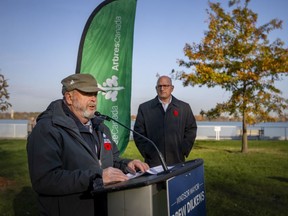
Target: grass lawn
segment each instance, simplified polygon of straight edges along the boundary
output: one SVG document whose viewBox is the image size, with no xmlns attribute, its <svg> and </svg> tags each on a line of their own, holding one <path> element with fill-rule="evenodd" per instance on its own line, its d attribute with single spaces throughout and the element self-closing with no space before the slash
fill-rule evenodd
<svg viewBox="0 0 288 216">
<path fill-rule="evenodd" d="M 231 216 L 235 215 L 257 215 L 261 216 L 276 215 L 287 215 L 288 197 L 288 141 L 249 141 L 249 153 L 246 154 L 240 153 L 241 145 L 241 141 L 198 141 L 188 159 L 199 158 L 204 159 L 205 184 L 206 190 L 207 215 L 227 215 Z"/>
<path fill-rule="evenodd" d="M 197 141 L 188 159 L 202 158 L 204 162 L 206 196 L 207 216 L 219 215 L 224 216 L 251 216 L 258 215 L 262 216 L 287 215 L 288 197 L 288 141 L 249 141 L 249 153 L 245 154 L 240 153 L 241 145 L 241 141 Z M 36 203 L 34 193 L 32 190 L 27 169 L 26 140 L 0 140 L 0 216 L 10 216 L 37 215 Z M 136 158 L 143 159 L 131 141 L 122 157 Z"/>
</svg>

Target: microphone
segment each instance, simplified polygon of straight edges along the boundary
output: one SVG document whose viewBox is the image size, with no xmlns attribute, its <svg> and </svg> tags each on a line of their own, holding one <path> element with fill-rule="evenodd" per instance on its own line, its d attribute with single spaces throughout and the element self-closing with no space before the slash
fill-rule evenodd
<svg viewBox="0 0 288 216">
<path fill-rule="evenodd" d="M 148 138 L 137 132 L 128 127 L 116 120 L 106 115 L 101 114 L 100 112 L 96 111 L 94 114 L 104 120 L 111 121 L 111 120 L 117 123 L 128 130 L 136 134 L 150 143 L 151 143 L 156 150 L 162 166 L 165 173 L 169 172 L 167 165 L 162 154 L 159 150 L 154 142 Z"/>
</svg>

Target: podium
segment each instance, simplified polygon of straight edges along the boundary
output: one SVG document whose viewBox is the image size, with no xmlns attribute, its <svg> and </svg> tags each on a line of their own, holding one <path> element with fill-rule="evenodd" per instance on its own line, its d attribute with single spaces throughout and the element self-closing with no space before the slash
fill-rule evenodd
<svg viewBox="0 0 288 216">
<path fill-rule="evenodd" d="M 145 174 L 127 181 L 105 186 L 96 190 L 92 191 L 92 195 L 97 196 L 98 193 L 107 193 L 107 202 L 108 216 L 165 216 L 169 215 L 173 216 L 182 215 L 206 215 L 205 191 L 204 184 L 204 176 L 203 159 L 196 159 L 175 165 L 170 171 L 152 175 L 150 174 Z"/>
</svg>

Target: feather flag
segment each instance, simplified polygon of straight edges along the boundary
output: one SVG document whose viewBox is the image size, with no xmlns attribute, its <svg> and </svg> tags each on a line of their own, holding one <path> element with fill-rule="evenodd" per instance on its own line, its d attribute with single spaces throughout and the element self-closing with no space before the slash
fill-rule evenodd
<svg viewBox="0 0 288 216">
<path fill-rule="evenodd" d="M 89 73 L 95 77 L 99 86 L 107 92 L 98 93 L 98 99 L 97 110 L 103 114 L 111 117 L 130 128 L 131 120 L 130 106 L 131 100 L 132 57 L 133 45 L 134 24 L 136 9 L 136 0 L 106 0 L 101 3 L 92 13 L 88 19 L 83 31 L 80 43 L 76 69 L 76 73 Z M 115 141 L 121 153 L 124 151 L 129 141 L 130 131 L 112 121 L 106 123 L 111 131 L 113 140 Z"/>
</svg>

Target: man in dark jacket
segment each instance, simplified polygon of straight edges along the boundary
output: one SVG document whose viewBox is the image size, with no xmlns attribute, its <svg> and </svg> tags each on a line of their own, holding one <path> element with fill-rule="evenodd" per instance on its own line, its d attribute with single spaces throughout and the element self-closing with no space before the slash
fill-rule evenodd
<svg viewBox="0 0 288 216">
<path fill-rule="evenodd" d="M 105 206 L 106 196 L 92 197 L 90 193 L 92 190 L 114 182 L 125 181 L 129 178 L 124 174 L 127 170 L 127 167 L 135 171 L 137 169 L 145 171 L 150 167 L 139 160 L 132 160 L 120 158 L 118 149 L 111 137 L 110 130 L 102 123 L 101 119 L 97 119 L 94 115 L 97 103 L 97 93 L 102 90 L 98 88 L 97 83 L 93 76 L 86 74 L 75 74 L 69 76 L 62 80 L 63 88 L 62 86 L 63 100 L 57 100 L 51 103 L 46 110 L 37 119 L 37 123 L 28 138 L 27 148 L 29 171 L 33 189 L 37 192 L 40 215 L 62 216 L 73 215 L 83 215 L 87 216 L 98 215 L 105 215 L 107 210 Z"/>
<path fill-rule="evenodd" d="M 171 79 L 167 76 L 160 76 L 156 86 L 157 96 L 153 99 L 144 103 L 139 106 L 136 121 L 134 126 L 134 130 L 153 141 L 163 155 L 164 159 L 168 165 L 174 165 L 185 161 L 185 157 L 188 157 L 194 143 L 196 137 L 197 129 L 196 121 L 189 104 L 186 103 L 177 99 L 171 94 L 174 88 Z M 145 159 L 145 162 L 148 163 L 150 167 L 161 164 L 156 152 L 152 144 L 135 133 L 134 134 L 134 140 L 137 147 Z"/>
</svg>

